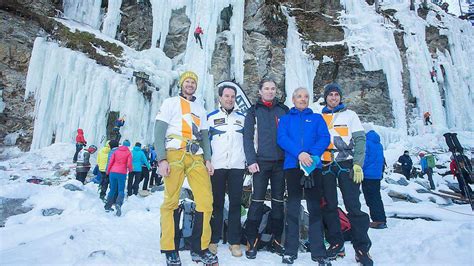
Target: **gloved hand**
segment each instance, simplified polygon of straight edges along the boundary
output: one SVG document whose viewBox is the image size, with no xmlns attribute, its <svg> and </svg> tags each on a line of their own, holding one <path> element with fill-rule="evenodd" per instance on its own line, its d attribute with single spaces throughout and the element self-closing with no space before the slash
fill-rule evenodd
<svg viewBox="0 0 474 266">
<path fill-rule="evenodd" d="M 355 164 L 354 163 L 352 174 L 353 182 L 358 184 L 362 182 L 364 178 L 363 170 L 362 169 L 359 165 Z"/>
<path fill-rule="evenodd" d="M 311 175 L 308 176 L 304 175 L 303 175 L 300 180 L 301 187 L 302 186 L 304 186 L 304 188 L 310 189 L 314 187 L 315 187 L 315 182 Z"/>
</svg>

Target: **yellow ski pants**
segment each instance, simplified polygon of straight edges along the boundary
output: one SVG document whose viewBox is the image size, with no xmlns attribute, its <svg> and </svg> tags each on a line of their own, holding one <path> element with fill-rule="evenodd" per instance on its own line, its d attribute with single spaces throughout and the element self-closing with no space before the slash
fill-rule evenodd
<svg viewBox="0 0 474 266">
<path fill-rule="evenodd" d="M 161 239 L 160 243 L 162 252 L 170 251 L 179 249 L 175 245 L 175 219 L 174 214 L 179 204 L 179 197 L 185 176 L 188 176 L 188 182 L 192 190 L 196 207 L 196 212 L 202 213 L 202 224 L 195 224 L 194 227 L 202 228 L 200 240 L 200 244 L 201 250 L 207 249 L 210 242 L 211 234 L 210 221 L 213 209 L 212 205 L 213 201 L 211 181 L 206 167 L 202 155 L 194 155 L 183 150 L 167 150 L 167 160 L 170 166 L 170 175 L 163 178 L 164 182 L 164 200 L 160 208 L 161 218 Z"/>
</svg>

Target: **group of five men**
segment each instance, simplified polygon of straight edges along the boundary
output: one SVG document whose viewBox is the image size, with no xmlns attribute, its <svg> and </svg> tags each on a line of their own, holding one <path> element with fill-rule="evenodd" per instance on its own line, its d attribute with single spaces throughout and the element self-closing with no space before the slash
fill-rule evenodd
<svg viewBox="0 0 474 266">
<path fill-rule="evenodd" d="M 344 255 L 344 239 L 341 232 L 337 208 L 337 183 L 339 185 L 353 230 L 353 243 L 357 261 L 365 265 L 373 265 L 369 252 L 371 244 L 368 236 L 369 216 L 361 210 L 359 198 L 365 149 L 365 133 L 357 114 L 347 109 L 341 101 L 342 91 L 337 83 L 326 84 L 324 94 L 325 106 L 321 115 L 314 113 L 309 107 L 309 92 L 304 88 L 297 88 L 292 95 L 294 107 L 289 109 L 275 98 L 277 90 L 276 83 L 270 79 L 263 79 L 259 85 L 260 97 L 244 116 L 234 104 L 238 89 L 227 82 L 218 88 L 219 108 L 207 115 L 203 106 L 197 103 L 194 94 L 197 88 L 198 76 L 188 70 L 179 77 L 180 95 L 165 99 L 156 118 L 155 131 L 155 146 L 157 150 L 160 174 L 164 177 L 164 199 L 161 209 L 161 252 L 165 253 L 168 265 L 181 265 L 178 251 L 179 241 L 179 215 L 178 204 L 180 191 L 186 176 L 193 192 L 196 205 L 191 243 L 191 255 L 193 261 L 209 264 L 217 263 L 217 244 L 221 238 L 225 194 L 226 188 L 229 200 L 228 233 L 229 248 L 233 256 L 243 256 L 240 247 L 241 233 L 240 208 L 245 167 L 253 174 L 253 190 L 245 230 L 247 241 L 246 258 L 256 259 L 258 240 L 258 228 L 261 221 L 266 192 L 269 180 L 271 185 L 271 205 L 272 251 L 282 256 L 282 263 L 292 264 L 297 257 L 299 242 L 299 220 L 304 190 L 309 216 L 309 239 L 311 246 L 311 259 L 322 265 L 330 265 L 330 260 Z M 327 226 L 326 238 L 330 245 L 327 250 L 324 245 L 323 223 Z M 285 227 L 284 196 L 287 190 L 286 221 Z M 285 244 L 281 242 L 285 229 Z M 306 167 L 315 171 L 301 171 Z"/>
</svg>

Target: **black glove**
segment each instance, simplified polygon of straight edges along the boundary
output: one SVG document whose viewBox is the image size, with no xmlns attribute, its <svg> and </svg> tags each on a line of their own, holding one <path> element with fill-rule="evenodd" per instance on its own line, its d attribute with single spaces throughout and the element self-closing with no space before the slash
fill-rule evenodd
<svg viewBox="0 0 474 266">
<path fill-rule="evenodd" d="M 304 188 L 309 189 L 315 187 L 315 182 L 312 176 L 307 176 L 303 175 L 301 178 L 300 182 L 301 186 L 304 186 Z"/>
</svg>

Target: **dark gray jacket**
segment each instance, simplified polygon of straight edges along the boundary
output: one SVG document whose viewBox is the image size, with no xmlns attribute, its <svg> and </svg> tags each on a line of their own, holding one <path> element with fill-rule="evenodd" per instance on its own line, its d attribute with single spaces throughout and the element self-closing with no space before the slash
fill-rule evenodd
<svg viewBox="0 0 474 266">
<path fill-rule="evenodd" d="M 89 159 L 90 159 L 90 154 L 86 149 L 82 149 L 78 154 L 76 169 L 77 172 L 87 172 L 90 170 L 91 166 Z"/>
<path fill-rule="evenodd" d="M 251 106 L 246 116 L 244 126 L 244 151 L 247 164 L 250 165 L 259 161 L 275 161 L 284 159 L 284 153 L 278 145 L 277 142 L 277 130 L 279 119 L 288 112 L 289 108 L 282 103 L 280 103 L 275 99 L 271 108 L 264 105 L 260 98 L 256 104 Z M 257 150 L 255 150 L 254 142 L 255 132 L 255 124 L 257 124 Z"/>
</svg>

